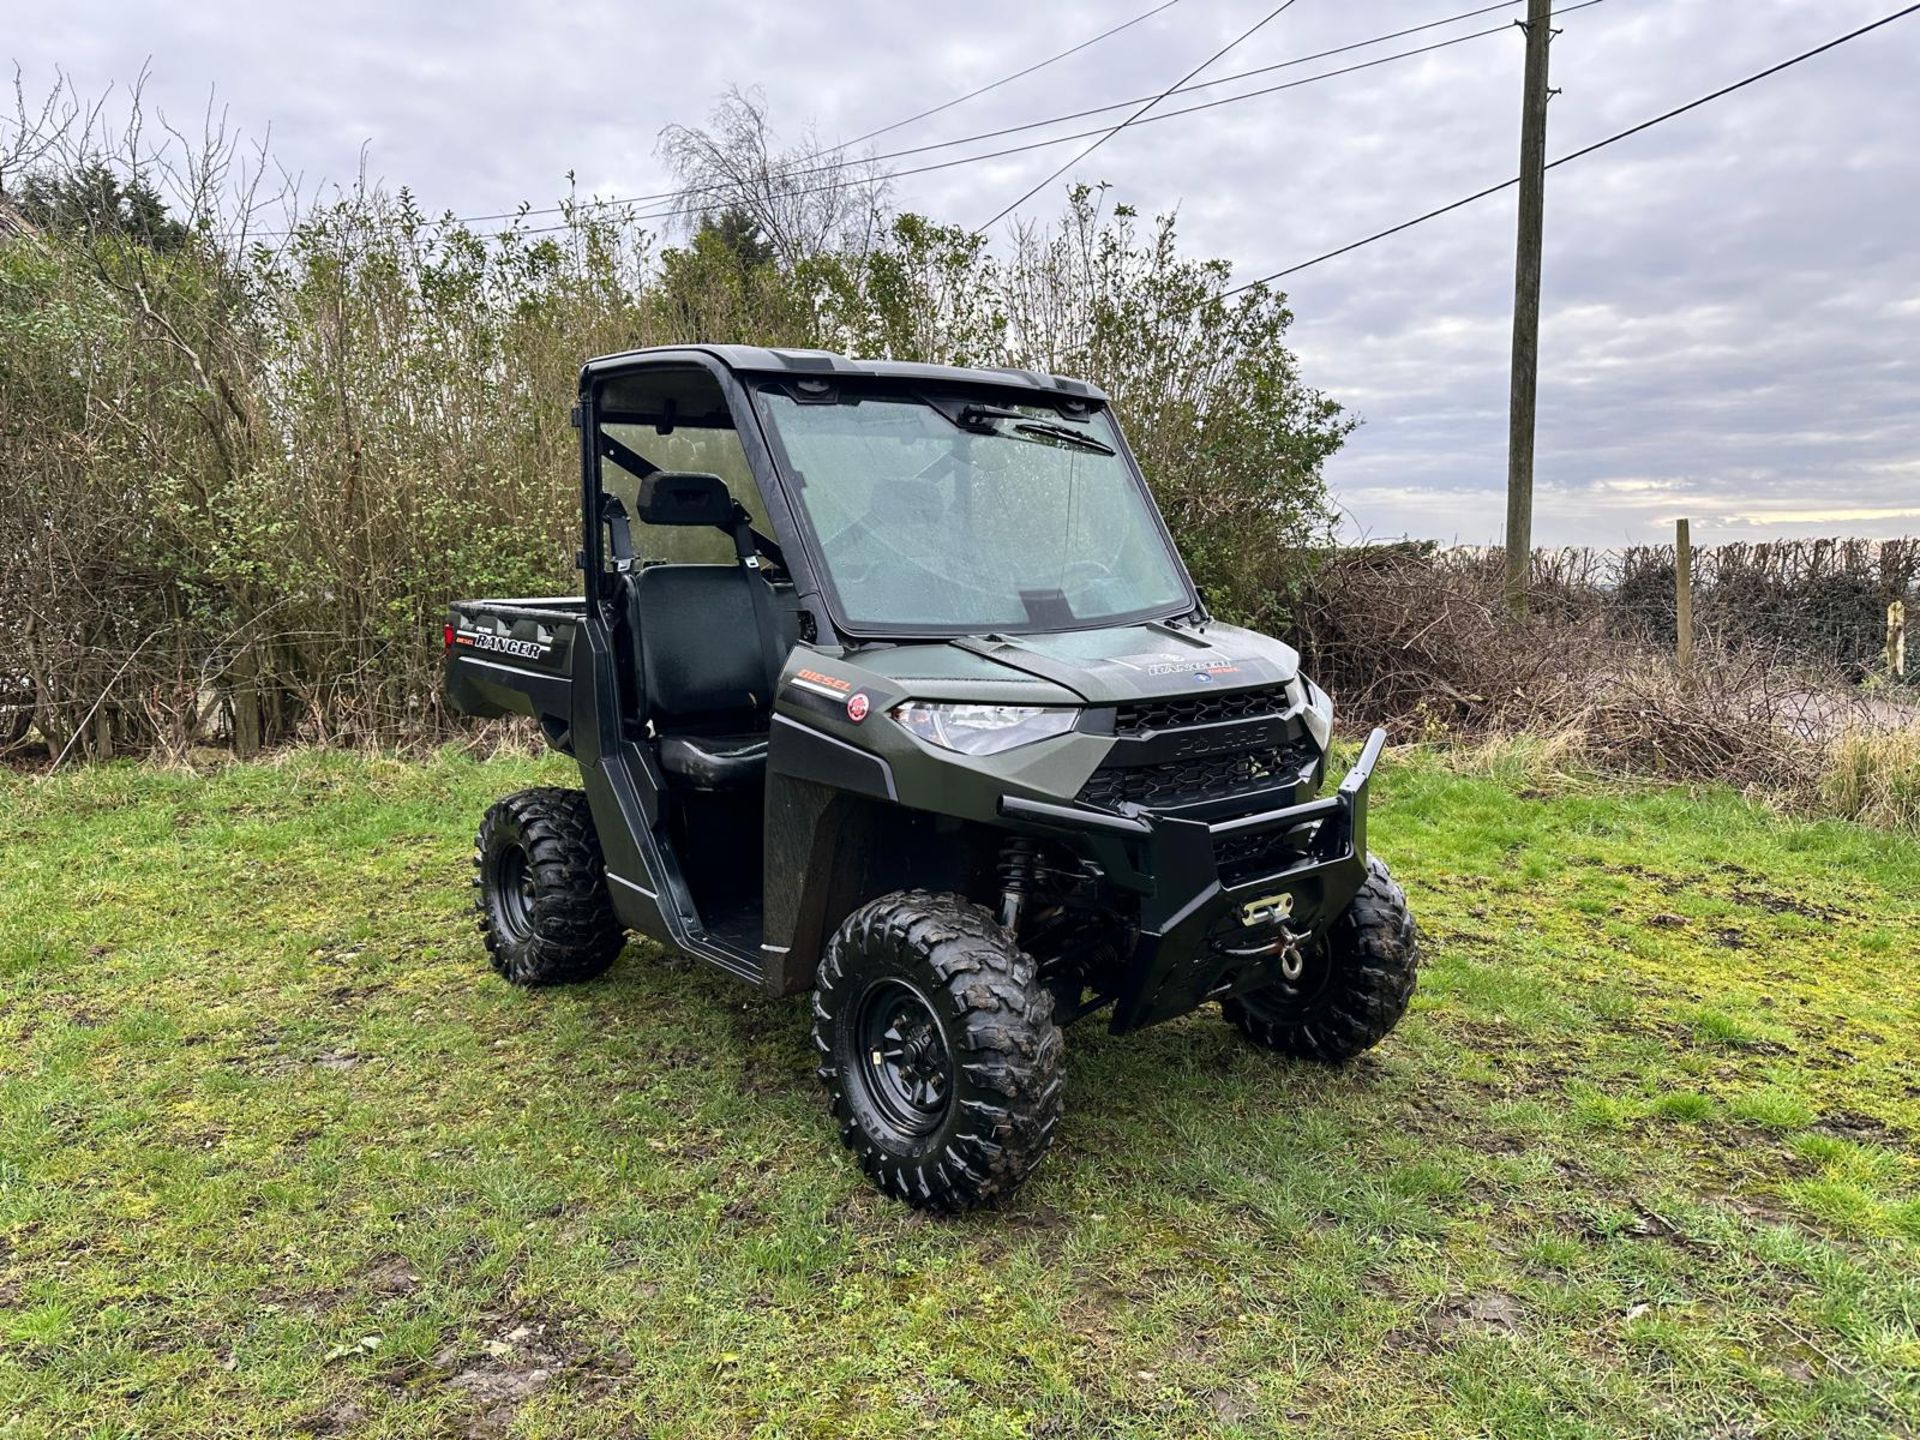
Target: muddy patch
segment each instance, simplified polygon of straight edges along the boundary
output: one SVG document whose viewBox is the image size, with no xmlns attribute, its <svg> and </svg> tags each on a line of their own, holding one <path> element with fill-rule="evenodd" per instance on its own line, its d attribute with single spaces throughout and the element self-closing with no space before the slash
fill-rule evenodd
<svg viewBox="0 0 1920 1440">
<path fill-rule="evenodd" d="M 390 1257 L 379 1262 L 365 1273 L 365 1286 L 372 1293 L 388 1297 L 400 1297 L 414 1294 L 422 1285 L 422 1278 L 405 1259 Z"/>
<path fill-rule="evenodd" d="M 1387 1332 L 1381 1339 L 1381 1348 L 1389 1353 L 1411 1351 L 1432 1355 L 1448 1347 L 1455 1339 L 1469 1336 L 1513 1335 L 1523 1327 L 1527 1311 L 1518 1299 L 1500 1290 L 1471 1295 L 1451 1295 L 1407 1323 Z"/>
<path fill-rule="evenodd" d="M 1503 1292 L 1493 1291 L 1478 1295 L 1452 1298 L 1428 1316 L 1429 1325 L 1439 1334 L 1476 1330 L 1510 1334 L 1518 1330 L 1524 1322 L 1525 1309 L 1516 1298 Z"/>
<path fill-rule="evenodd" d="M 1773 888 L 1749 883 L 1732 886 L 1728 896 L 1739 904 L 1777 915 L 1790 914 L 1816 921 L 1830 923 L 1846 918 L 1849 913 L 1843 909 L 1813 901 L 1801 896 L 1791 895 Z"/>
<path fill-rule="evenodd" d="M 478 1364 L 454 1374 L 446 1383 L 449 1389 L 460 1393 L 472 1409 L 464 1433 L 477 1437 L 506 1435 L 520 1407 L 527 1399 L 546 1387 L 558 1372 L 557 1364 L 546 1363 L 551 1357 L 535 1355 L 522 1360 L 499 1360 Z"/>
<path fill-rule="evenodd" d="M 361 1433 L 367 1419 L 367 1411 L 361 1403 L 352 1397 L 340 1397 L 321 1410 L 302 1418 L 295 1424 L 297 1434 L 316 1437 L 345 1436 Z"/>
<path fill-rule="evenodd" d="M 1812 1124 L 1814 1130 L 1842 1139 L 1868 1145 L 1900 1145 L 1904 1138 L 1898 1129 L 1875 1117 L 1861 1112 L 1841 1109 L 1825 1112 Z"/>
<path fill-rule="evenodd" d="M 507 1435 L 525 1401 L 561 1380 L 585 1385 L 595 1393 L 605 1393 L 625 1363 L 575 1352 L 567 1341 L 561 1321 L 544 1316 L 523 1316 L 497 1320 L 485 1328 L 492 1333 L 477 1346 L 451 1345 L 434 1357 L 431 1366 L 447 1392 L 457 1398 L 465 1414 L 457 1434 L 472 1437 L 491 1437 Z"/>
</svg>

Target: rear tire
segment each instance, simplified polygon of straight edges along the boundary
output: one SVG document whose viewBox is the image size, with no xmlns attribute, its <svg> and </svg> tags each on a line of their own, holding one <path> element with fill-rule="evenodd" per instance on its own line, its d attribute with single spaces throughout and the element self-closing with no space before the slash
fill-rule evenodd
<svg viewBox="0 0 1920 1440">
<path fill-rule="evenodd" d="M 1371 1048 L 1392 1031 L 1406 1011 L 1415 989 L 1419 952 L 1418 933 L 1404 894 L 1383 862 L 1369 857 L 1367 877 L 1349 905 L 1334 921 L 1322 941 L 1306 954 L 1306 966 L 1298 982 L 1281 982 L 1222 1002 L 1223 1014 L 1257 1044 L 1290 1055 L 1331 1064 L 1343 1063 Z"/>
<path fill-rule="evenodd" d="M 1060 1116 L 1063 1092 L 1061 1031 L 1053 1022 L 1053 998 L 1033 962 L 987 911 L 958 896 L 913 891 L 890 894 L 856 909 L 837 930 L 819 967 L 813 1038 L 821 1060 L 819 1071 L 843 1140 L 877 1188 L 918 1208 L 954 1213 L 997 1201 L 1015 1191 L 1045 1154 Z"/>
<path fill-rule="evenodd" d="M 605 878 L 605 863 L 584 792 L 545 786 L 511 795 L 491 806 L 476 837 L 474 885 L 481 929 L 493 968 L 512 984 L 545 986 L 589 979 L 604 973 L 621 950 L 626 935 L 612 909 Z"/>
</svg>

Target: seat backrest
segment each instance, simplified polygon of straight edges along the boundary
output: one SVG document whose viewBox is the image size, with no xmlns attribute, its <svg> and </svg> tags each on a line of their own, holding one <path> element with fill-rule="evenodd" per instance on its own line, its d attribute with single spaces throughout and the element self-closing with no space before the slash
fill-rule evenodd
<svg viewBox="0 0 1920 1440">
<path fill-rule="evenodd" d="M 665 565 L 646 566 L 633 577 L 633 607 L 647 714 L 663 728 L 703 728 L 718 732 L 757 729 L 770 707 L 769 689 L 749 584 L 766 583 L 737 565 Z"/>
</svg>

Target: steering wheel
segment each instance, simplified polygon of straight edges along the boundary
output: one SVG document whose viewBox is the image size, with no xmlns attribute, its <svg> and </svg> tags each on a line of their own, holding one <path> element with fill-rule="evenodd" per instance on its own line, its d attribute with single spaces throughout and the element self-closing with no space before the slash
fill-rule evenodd
<svg viewBox="0 0 1920 1440">
<path fill-rule="evenodd" d="M 1117 579 L 1111 567 L 1097 560 L 1081 559 L 1072 562 L 1066 566 L 1061 576 L 1060 589 L 1065 593 Z"/>
</svg>

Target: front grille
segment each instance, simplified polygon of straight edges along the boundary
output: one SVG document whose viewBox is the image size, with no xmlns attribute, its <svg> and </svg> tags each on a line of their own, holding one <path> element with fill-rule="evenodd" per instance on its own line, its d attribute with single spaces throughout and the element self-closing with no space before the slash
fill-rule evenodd
<svg viewBox="0 0 1920 1440">
<path fill-rule="evenodd" d="M 1289 704 L 1284 684 L 1137 702 L 1116 707 L 1116 735 L 1137 736 L 1164 730 L 1263 717 L 1284 712 Z"/>
<path fill-rule="evenodd" d="M 1296 783 L 1314 755 L 1310 743 L 1297 741 L 1277 746 L 1196 757 L 1157 764 L 1108 766 L 1094 772 L 1078 794 L 1081 802 L 1111 809 L 1124 802 L 1158 810 L 1235 797 Z"/>
<path fill-rule="evenodd" d="M 1216 838 L 1214 842 L 1214 858 L 1221 882 L 1229 887 L 1260 876 L 1277 874 L 1301 854 L 1299 827 L 1241 835 Z"/>
</svg>

